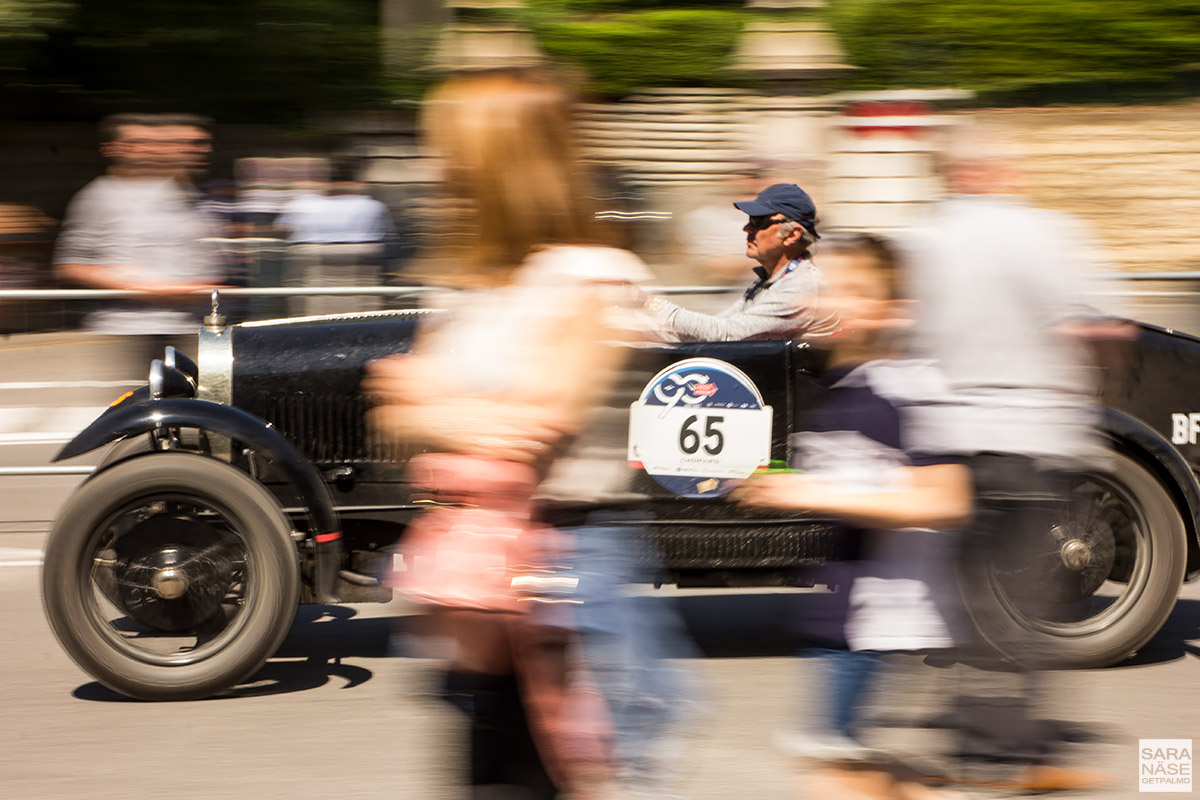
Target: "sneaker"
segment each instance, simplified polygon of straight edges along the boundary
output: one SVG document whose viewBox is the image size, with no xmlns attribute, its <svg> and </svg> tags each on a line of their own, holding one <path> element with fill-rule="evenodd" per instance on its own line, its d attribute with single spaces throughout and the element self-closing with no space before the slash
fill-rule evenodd
<svg viewBox="0 0 1200 800">
<path fill-rule="evenodd" d="M 778 733 L 775 738 L 776 747 L 782 752 L 793 757 L 822 761 L 843 761 L 858 762 L 875 760 L 879 755 L 878 751 L 848 737 L 839 734 L 829 733 L 818 735 L 798 730 L 785 730 Z"/>
</svg>

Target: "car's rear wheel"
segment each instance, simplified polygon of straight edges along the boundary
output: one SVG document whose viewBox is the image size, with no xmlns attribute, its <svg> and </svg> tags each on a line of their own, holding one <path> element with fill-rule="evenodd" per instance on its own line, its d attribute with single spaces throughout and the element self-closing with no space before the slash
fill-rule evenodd
<svg viewBox="0 0 1200 800">
<path fill-rule="evenodd" d="M 179 700 L 205 697 L 235 685 L 258 669 L 285 638 L 297 607 L 299 583 L 298 557 L 286 517 L 270 492 L 244 473 L 216 459 L 185 453 L 160 453 L 125 460 L 91 477 L 69 500 L 53 526 L 47 542 L 43 579 L 44 606 L 55 634 L 72 659 L 101 683 L 123 694 L 146 700 Z"/>
<path fill-rule="evenodd" d="M 1110 665 L 1131 656 L 1161 628 L 1174 607 L 1186 566 L 1186 528 L 1168 490 L 1143 464 L 1128 455 L 1114 452 L 1112 470 L 1080 475 L 1073 481 L 1064 511 L 1048 530 L 1036 532 L 1038 541 L 1027 564 L 1001 566 L 979 551 L 983 544 L 967 536 L 960 573 L 969 614 L 982 635 L 1010 659 L 1042 667 L 1087 668 Z"/>
</svg>

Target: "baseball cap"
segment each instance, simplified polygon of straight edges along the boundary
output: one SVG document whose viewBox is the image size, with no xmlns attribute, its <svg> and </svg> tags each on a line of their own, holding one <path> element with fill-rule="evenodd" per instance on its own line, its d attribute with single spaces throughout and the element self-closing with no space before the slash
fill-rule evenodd
<svg viewBox="0 0 1200 800">
<path fill-rule="evenodd" d="M 753 201 L 741 201 L 733 203 L 736 208 L 751 216 L 766 216 L 776 214 L 781 214 L 800 223 L 816 237 L 820 238 L 815 228 L 816 210 L 813 201 L 805 191 L 795 184 L 776 184 L 765 188 Z"/>
</svg>

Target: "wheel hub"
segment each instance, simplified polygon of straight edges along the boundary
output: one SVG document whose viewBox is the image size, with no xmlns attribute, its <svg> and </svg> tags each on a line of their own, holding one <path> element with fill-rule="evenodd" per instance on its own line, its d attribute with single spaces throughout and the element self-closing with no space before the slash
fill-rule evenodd
<svg viewBox="0 0 1200 800">
<path fill-rule="evenodd" d="M 1115 562 L 1115 535 L 1112 525 L 1102 518 L 1092 518 L 1085 525 L 1078 521 L 1072 520 L 1053 526 L 1050 534 L 1056 546 L 1052 557 L 1055 567 L 1045 577 L 1053 594 L 1062 602 L 1071 602 L 1090 596 L 1107 580 Z"/>
<path fill-rule="evenodd" d="M 157 514 L 139 523 L 116 541 L 113 570 L 116 590 L 114 599 L 119 607 L 137 622 L 154 630 L 174 632 L 195 629 L 216 616 L 233 579 L 235 560 L 241 557 L 223 542 L 220 530 L 190 516 L 178 514 Z"/>
<path fill-rule="evenodd" d="M 1070 570 L 1081 573 L 1088 565 L 1092 557 L 1091 549 L 1082 541 L 1078 539 L 1070 539 L 1062 544 L 1060 548 L 1060 556 L 1064 565 Z"/>
<path fill-rule="evenodd" d="M 155 593 L 159 598 L 166 600 L 172 600 L 180 598 L 187 592 L 188 582 L 186 573 L 181 569 L 174 567 L 169 567 L 159 570 L 152 579 L 152 586 Z"/>
</svg>

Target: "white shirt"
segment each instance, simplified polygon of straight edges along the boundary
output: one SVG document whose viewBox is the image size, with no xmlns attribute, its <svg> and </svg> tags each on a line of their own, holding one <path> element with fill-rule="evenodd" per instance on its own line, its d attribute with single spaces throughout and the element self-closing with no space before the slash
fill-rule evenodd
<svg viewBox="0 0 1200 800">
<path fill-rule="evenodd" d="M 392 234 L 393 227 L 389 211 L 385 204 L 368 196 L 355 194 L 335 195 L 308 194 L 295 198 L 284 205 L 276 223 L 291 231 L 289 238 L 292 242 L 310 244 L 363 243 L 382 242 Z"/>
</svg>

